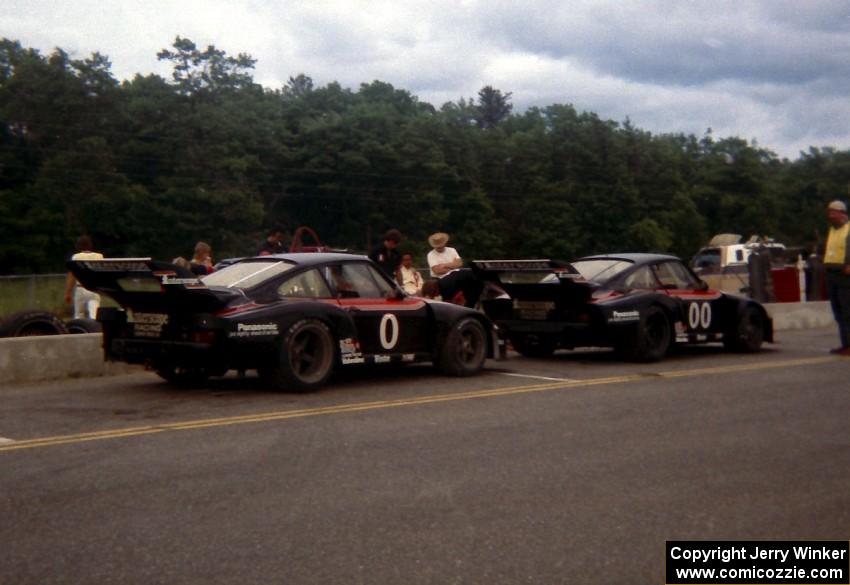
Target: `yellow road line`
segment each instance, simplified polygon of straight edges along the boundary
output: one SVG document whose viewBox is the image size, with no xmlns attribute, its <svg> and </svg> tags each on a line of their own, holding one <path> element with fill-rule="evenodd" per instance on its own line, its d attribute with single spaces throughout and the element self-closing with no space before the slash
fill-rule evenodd
<svg viewBox="0 0 850 585">
<path fill-rule="evenodd" d="M 562 381 L 551 383 L 478 390 L 401 399 L 337 405 L 218 418 L 101 431 L 18 441 L 0 445 L 0 452 L 128 437 L 166 432 L 228 426 L 240 424 L 255 423 L 337 414 L 483 398 L 522 394 L 580 387 L 588 387 L 642 381 L 654 378 L 669 379 L 793 367 L 822 364 L 841 360 L 835 357 L 818 357 L 801 359 L 663 372 L 650 374 L 630 374 L 590 379 Z"/>
</svg>

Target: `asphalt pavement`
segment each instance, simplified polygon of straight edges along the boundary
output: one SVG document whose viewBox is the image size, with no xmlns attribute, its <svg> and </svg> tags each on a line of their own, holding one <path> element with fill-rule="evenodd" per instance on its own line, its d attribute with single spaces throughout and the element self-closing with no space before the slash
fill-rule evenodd
<svg viewBox="0 0 850 585">
<path fill-rule="evenodd" d="M 67 583 L 274 583 L 371 584 L 662 583 L 665 540 L 850 539 L 850 438 L 846 429 L 850 402 L 850 359 L 829 356 L 837 334 L 830 329 L 780 333 L 779 343 L 753 355 L 726 354 L 718 346 L 686 349 L 655 365 L 622 363 L 607 351 L 561 352 L 552 358 L 490 361 L 482 375 L 462 379 L 441 377 L 429 367 L 349 371 L 314 395 L 270 393 L 254 378 L 229 377 L 189 391 L 171 388 L 150 373 L 5 387 L 0 394 L 0 585 Z"/>
</svg>

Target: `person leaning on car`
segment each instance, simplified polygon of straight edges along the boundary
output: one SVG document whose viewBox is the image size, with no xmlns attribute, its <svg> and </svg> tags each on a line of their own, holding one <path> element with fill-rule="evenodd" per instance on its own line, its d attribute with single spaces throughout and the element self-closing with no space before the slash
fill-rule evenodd
<svg viewBox="0 0 850 585">
<path fill-rule="evenodd" d="M 850 226 L 847 207 L 843 201 L 835 200 L 829 204 L 827 210 L 830 226 L 824 256 L 824 265 L 826 272 L 826 282 L 828 294 L 835 319 L 838 325 L 841 343 L 841 347 L 831 349 L 831 353 L 850 357 Z"/>
<path fill-rule="evenodd" d="M 454 248 L 447 246 L 449 239 L 449 235 L 443 232 L 438 232 L 428 236 L 428 242 L 432 249 L 427 256 L 431 277 L 436 278 L 440 295 L 444 301 L 457 302 L 456 299 L 463 299 L 462 304 L 470 308 L 475 306 L 483 288 L 483 283 L 473 274 L 471 270 L 462 268 L 463 264 L 462 258 Z M 426 283 L 428 289 L 432 291 L 432 282 Z M 458 293 L 462 293 L 459 298 Z"/>
</svg>

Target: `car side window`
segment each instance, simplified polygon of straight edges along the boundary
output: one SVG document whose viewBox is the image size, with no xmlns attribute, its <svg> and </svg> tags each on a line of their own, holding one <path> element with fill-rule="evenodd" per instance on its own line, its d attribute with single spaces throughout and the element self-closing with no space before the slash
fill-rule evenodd
<svg viewBox="0 0 850 585">
<path fill-rule="evenodd" d="M 370 266 L 364 263 L 350 263 L 352 264 L 333 265 L 326 268 L 328 280 L 333 283 L 338 298 L 384 298 L 393 289 L 385 280 L 379 277 Z"/>
<path fill-rule="evenodd" d="M 325 282 L 317 270 L 313 269 L 288 279 L 278 287 L 277 292 L 278 296 L 283 297 L 328 298 L 332 296 Z"/>
<path fill-rule="evenodd" d="M 663 262 L 658 264 L 654 265 L 656 275 L 661 283 L 662 287 L 670 289 L 687 290 L 697 288 L 697 283 L 688 270 L 680 264 L 676 262 Z"/>
<path fill-rule="evenodd" d="M 627 277 L 624 282 L 625 286 L 632 289 L 655 289 L 659 287 L 659 285 L 653 273 L 648 266 L 643 266 Z"/>
<path fill-rule="evenodd" d="M 396 290 L 373 266 L 365 266 L 372 278 L 375 282 L 380 292 L 380 296 L 385 298 Z"/>
</svg>

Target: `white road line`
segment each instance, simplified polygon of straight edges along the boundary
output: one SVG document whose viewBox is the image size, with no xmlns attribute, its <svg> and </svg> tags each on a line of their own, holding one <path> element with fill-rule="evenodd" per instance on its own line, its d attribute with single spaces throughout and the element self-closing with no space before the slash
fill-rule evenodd
<svg viewBox="0 0 850 585">
<path fill-rule="evenodd" d="M 527 378 L 544 380 L 549 381 L 555 381 L 572 382 L 579 381 L 576 379 L 566 378 L 550 377 L 530 375 L 511 373 L 500 372 L 502 375 L 523 378 Z"/>
<path fill-rule="evenodd" d="M 15 440 L 3 437 L 0 437 L 0 444 L 6 444 L 15 442 Z"/>
</svg>

